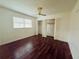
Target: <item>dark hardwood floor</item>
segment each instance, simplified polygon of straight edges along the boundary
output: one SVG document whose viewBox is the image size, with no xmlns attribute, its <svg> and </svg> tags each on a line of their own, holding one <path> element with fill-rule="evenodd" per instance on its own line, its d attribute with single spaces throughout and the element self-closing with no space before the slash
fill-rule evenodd
<svg viewBox="0 0 79 59">
<path fill-rule="evenodd" d="M 48 37 L 46 38 L 39 35 L 34 35 L 36 36 L 30 36 L 32 37 L 25 38 L 21 40 L 16 41 L 11 43 L 0 46 L 0 59 L 72 59 L 72 56 L 67 42 L 60 41 L 58 40 L 54 40 L 54 38 L 51 38 L 51 39 Z"/>
</svg>

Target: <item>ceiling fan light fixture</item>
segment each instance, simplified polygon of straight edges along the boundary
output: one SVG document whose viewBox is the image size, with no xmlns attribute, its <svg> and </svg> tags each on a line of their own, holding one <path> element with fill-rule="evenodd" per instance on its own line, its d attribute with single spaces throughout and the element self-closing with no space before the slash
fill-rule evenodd
<svg viewBox="0 0 79 59">
<path fill-rule="evenodd" d="M 43 8 L 42 7 L 38 7 L 38 15 L 45 16 L 46 16 L 46 14 L 42 14 L 42 10 Z"/>
</svg>

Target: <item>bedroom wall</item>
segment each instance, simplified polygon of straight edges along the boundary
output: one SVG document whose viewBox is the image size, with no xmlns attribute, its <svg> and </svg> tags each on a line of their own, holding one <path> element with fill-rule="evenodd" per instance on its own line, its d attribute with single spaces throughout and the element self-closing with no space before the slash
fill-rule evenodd
<svg viewBox="0 0 79 59">
<path fill-rule="evenodd" d="M 65 14 L 64 15 L 64 16 L 56 20 L 55 29 L 56 29 L 55 32 L 55 38 L 63 41 L 67 41 L 69 44 L 73 58 L 74 59 L 79 59 L 79 1 L 77 1 L 77 3 L 73 9 L 73 10 Z"/>
<path fill-rule="evenodd" d="M 8 8 L 2 7 L 0 5 L 0 45 L 11 42 L 18 40 L 22 38 L 23 38 L 37 34 L 36 33 L 36 18 L 23 14 L 9 9 Z M 28 28 L 14 29 L 13 26 L 13 16 L 20 17 L 28 19 L 31 19 L 32 21 L 32 28 Z"/>
<path fill-rule="evenodd" d="M 76 5 L 74 9 L 72 11 L 70 21 L 70 35 L 69 33 L 70 37 L 69 35 L 69 41 L 72 52 L 73 56 L 73 59 L 79 59 L 79 0 L 78 0 Z"/>
<path fill-rule="evenodd" d="M 55 22 L 54 33 L 55 39 L 58 39 L 63 41 L 67 41 L 68 42 L 67 38 L 68 40 L 69 27 L 70 21 L 70 17 L 71 13 L 70 12 L 67 12 L 59 14 L 60 17 L 58 18 L 56 18 Z"/>
</svg>

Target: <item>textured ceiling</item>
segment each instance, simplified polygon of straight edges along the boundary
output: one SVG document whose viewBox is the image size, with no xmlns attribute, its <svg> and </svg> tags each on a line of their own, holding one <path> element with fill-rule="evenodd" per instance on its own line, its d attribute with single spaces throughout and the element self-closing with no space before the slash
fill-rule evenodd
<svg viewBox="0 0 79 59">
<path fill-rule="evenodd" d="M 37 8 L 40 6 L 44 7 L 43 8 L 43 13 L 44 13 L 48 15 L 53 15 L 59 13 L 71 11 L 75 4 L 77 0 L 0 0 L 0 5 L 4 6 L 5 7 L 9 8 L 22 13 L 32 16 L 35 16 L 36 18 L 37 14 Z"/>
</svg>

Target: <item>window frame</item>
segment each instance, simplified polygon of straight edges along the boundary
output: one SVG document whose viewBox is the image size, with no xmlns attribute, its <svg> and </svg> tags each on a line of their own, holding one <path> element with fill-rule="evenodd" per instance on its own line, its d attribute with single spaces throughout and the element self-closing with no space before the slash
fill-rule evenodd
<svg viewBox="0 0 79 59">
<path fill-rule="evenodd" d="M 15 17 L 14 15 L 13 20 L 13 28 L 32 28 L 32 20 L 19 17 Z M 17 23 L 17 27 L 16 25 Z M 26 25 L 27 25 L 27 26 L 26 27 Z"/>
</svg>

